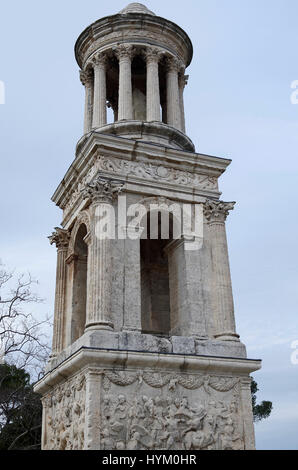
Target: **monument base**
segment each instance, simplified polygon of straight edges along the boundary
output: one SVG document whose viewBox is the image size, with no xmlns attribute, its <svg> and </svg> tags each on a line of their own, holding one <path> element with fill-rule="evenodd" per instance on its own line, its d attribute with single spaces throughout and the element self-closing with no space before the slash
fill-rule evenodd
<svg viewBox="0 0 298 470">
<path fill-rule="evenodd" d="M 43 410 L 43 425 L 42 448 L 49 450 L 79 449 L 93 450 L 246 450 L 255 448 L 249 372 L 260 369 L 261 361 L 237 358 L 129 351 L 95 348 L 83 346 L 46 374 L 35 386 L 35 391 L 42 394 Z"/>
</svg>

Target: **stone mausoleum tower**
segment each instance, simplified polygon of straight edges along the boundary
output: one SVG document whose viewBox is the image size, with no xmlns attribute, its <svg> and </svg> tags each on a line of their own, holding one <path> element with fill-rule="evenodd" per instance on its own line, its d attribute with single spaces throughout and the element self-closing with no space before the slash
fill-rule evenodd
<svg viewBox="0 0 298 470">
<path fill-rule="evenodd" d="M 188 76 L 184 73 L 192 58 L 192 44 L 186 33 L 174 23 L 158 16 L 139 3 L 132 3 L 117 14 L 100 19 L 87 28 L 79 37 L 75 46 L 75 55 L 80 68 L 80 77 L 86 93 L 84 134 L 77 144 L 75 159 L 51 199 L 63 210 L 62 228 L 57 228 L 49 238 L 57 248 L 57 274 L 52 354 L 44 377 L 34 387 L 43 396 L 43 449 L 174 449 L 251 449 L 255 447 L 249 374 L 260 368 L 260 361 L 247 359 L 245 348 L 236 332 L 225 226 L 226 219 L 234 203 L 219 201 L 218 179 L 230 163 L 230 160 L 196 153 L 192 142 L 186 134 L 183 95 Z M 202 216 L 199 235 L 184 227 L 179 236 L 174 235 L 179 209 L 185 207 Z M 138 236 L 138 230 L 131 225 L 132 216 L 139 217 L 139 231 L 157 226 L 156 237 Z M 168 213 L 169 228 L 167 237 L 160 235 L 164 213 Z M 100 236 L 101 221 L 105 221 L 106 236 Z M 138 204 L 144 209 L 133 213 Z M 113 123 L 106 120 L 113 113 Z"/>
</svg>

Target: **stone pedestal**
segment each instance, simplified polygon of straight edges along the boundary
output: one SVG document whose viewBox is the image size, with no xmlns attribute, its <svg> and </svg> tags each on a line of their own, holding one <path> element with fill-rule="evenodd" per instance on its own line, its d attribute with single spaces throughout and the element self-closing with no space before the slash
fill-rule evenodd
<svg viewBox="0 0 298 470">
<path fill-rule="evenodd" d="M 259 362 L 242 359 L 223 359 L 212 357 L 205 357 L 136 352 L 105 350 L 88 348 L 82 349 L 60 365 L 59 372 L 55 370 L 45 376 L 38 386 L 38 391 L 43 393 L 44 410 L 43 449 L 131 450 L 249 450 L 254 448 L 254 435 L 251 423 L 251 401 L 248 396 L 250 380 L 247 375 L 260 367 Z"/>
</svg>

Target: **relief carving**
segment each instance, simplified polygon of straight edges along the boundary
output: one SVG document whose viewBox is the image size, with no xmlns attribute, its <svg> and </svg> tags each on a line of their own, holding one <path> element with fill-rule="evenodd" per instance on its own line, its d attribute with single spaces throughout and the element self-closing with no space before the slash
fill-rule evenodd
<svg viewBox="0 0 298 470">
<path fill-rule="evenodd" d="M 183 186 L 189 186 L 204 190 L 218 190 L 217 178 L 209 175 L 201 175 L 160 165 L 153 165 L 152 163 L 136 162 L 113 158 L 100 155 L 96 159 L 93 165 L 85 176 L 81 178 L 74 184 L 73 189 L 69 191 L 70 195 L 63 205 L 64 215 L 66 216 L 77 202 L 82 196 L 82 192 L 88 183 L 92 181 L 95 175 L 101 176 L 101 172 L 116 173 L 120 176 L 132 176 L 149 180 L 154 181 L 166 182 Z"/>
<path fill-rule="evenodd" d="M 104 388 L 105 392 L 101 414 L 101 448 L 105 450 L 154 450 L 196 450 L 213 449 L 230 450 L 243 448 L 243 435 L 239 423 L 239 379 L 232 377 L 212 377 L 205 375 L 167 374 L 145 372 L 141 373 L 105 371 Z M 199 395 L 194 390 L 202 390 Z"/>
<path fill-rule="evenodd" d="M 161 181 L 183 185 L 189 185 L 203 189 L 212 189 L 217 190 L 217 178 L 206 175 L 200 175 L 172 168 L 170 168 L 160 165 L 154 165 L 150 163 L 146 163 L 129 161 L 112 158 L 108 158 L 104 156 L 99 156 L 98 161 L 98 166 L 100 170 L 109 172 L 118 173 L 126 176 L 130 175 L 142 178 Z"/>
<path fill-rule="evenodd" d="M 46 417 L 45 436 L 45 449 L 50 450 L 82 450 L 84 446 L 85 409 L 85 375 L 80 375 L 72 380 L 55 388 L 54 391 L 47 395 L 44 404 Z"/>
</svg>

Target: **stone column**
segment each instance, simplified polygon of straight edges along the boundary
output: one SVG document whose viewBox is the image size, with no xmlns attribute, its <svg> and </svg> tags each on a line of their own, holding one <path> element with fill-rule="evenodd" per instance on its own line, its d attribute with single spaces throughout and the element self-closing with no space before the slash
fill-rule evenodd
<svg viewBox="0 0 298 470">
<path fill-rule="evenodd" d="M 147 75 L 146 95 L 147 111 L 147 121 L 160 121 L 160 99 L 159 76 L 159 52 L 157 49 L 147 48 L 146 51 Z"/>
<path fill-rule="evenodd" d="M 55 230 L 49 238 L 51 244 L 56 244 L 57 250 L 56 286 L 55 296 L 54 321 L 52 347 L 52 357 L 56 356 L 63 348 L 63 323 L 65 312 L 66 277 L 66 259 L 70 235 L 68 231 L 60 228 L 55 228 Z"/>
<path fill-rule="evenodd" d="M 92 127 L 97 128 L 103 126 L 107 123 L 106 95 L 106 56 L 104 53 L 100 53 L 93 59 L 94 75 L 94 88 L 93 111 L 93 116 Z"/>
<path fill-rule="evenodd" d="M 119 61 L 119 91 L 118 114 L 118 120 L 132 120 L 133 118 L 132 89 L 131 63 L 132 57 L 132 50 L 133 50 L 131 46 L 121 45 L 116 51 Z"/>
<path fill-rule="evenodd" d="M 90 218 L 92 222 L 91 230 L 89 236 L 84 238 L 88 246 L 87 288 L 87 298 L 86 329 L 109 330 L 113 330 L 113 323 L 111 317 L 111 293 L 112 271 L 111 267 L 112 263 L 112 240 L 109 234 L 106 238 L 100 237 L 99 222 L 99 216 L 105 213 L 109 216 L 113 210 L 112 204 L 114 195 L 120 192 L 122 186 L 116 185 L 109 181 L 98 178 L 96 180 L 88 184 L 83 191 L 83 197 L 90 199 L 91 203 L 90 210 Z M 114 223 L 113 219 L 110 223 Z"/>
<path fill-rule="evenodd" d="M 181 117 L 180 100 L 178 80 L 178 73 L 180 66 L 178 60 L 173 57 L 167 57 L 167 72 L 166 76 L 167 82 L 167 124 L 181 131 Z"/>
<path fill-rule="evenodd" d="M 183 67 L 183 72 L 179 74 L 179 96 L 181 115 L 181 129 L 185 134 L 186 129 L 185 124 L 185 120 L 184 101 L 184 89 L 187 84 L 189 75 L 184 75 L 184 71 L 185 69 Z"/>
<path fill-rule="evenodd" d="M 82 83 L 85 87 L 85 101 L 84 124 L 84 134 L 85 134 L 91 131 L 92 125 L 92 105 L 93 83 L 93 78 L 90 70 L 88 71 L 80 71 L 80 79 Z"/>
<path fill-rule="evenodd" d="M 235 203 L 210 200 L 207 200 L 204 207 L 204 214 L 208 222 L 211 253 L 212 274 L 213 294 L 213 305 L 215 328 L 215 337 L 219 340 L 230 340 L 239 341 L 239 337 L 236 333 L 233 298 L 230 270 L 225 225 L 225 221 L 230 210 L 233 210 Z"/>
<path fill-rule="evenodd" d="M 166 246 L 165 251 L 168 256 L 171 317 L 171 335 L 190 336 L 200 340 L 206 340 L 207 336 L 205 296 L 203 278 L 204 274 L 202 269 L 201 254 L 201 249 L 190 251 L 184 248 L 188 242 L 187 237 L 182 236 L 181 239 L 174 240 Z"/>
</svg>

